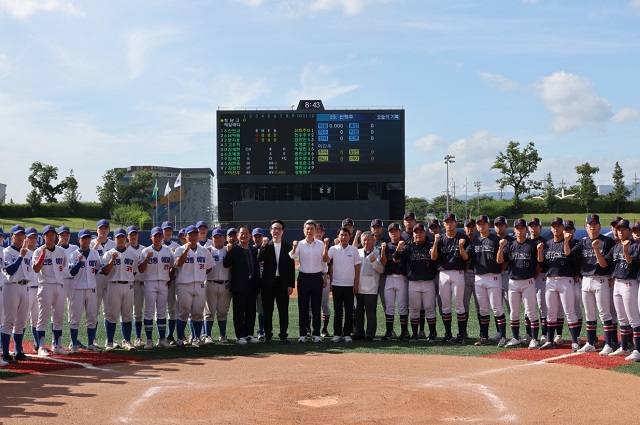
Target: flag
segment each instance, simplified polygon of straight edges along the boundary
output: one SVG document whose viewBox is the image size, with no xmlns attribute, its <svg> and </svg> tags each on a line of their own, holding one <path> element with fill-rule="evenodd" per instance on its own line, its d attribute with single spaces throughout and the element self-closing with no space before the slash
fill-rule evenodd
<svg viewBox="0 0 640 425">
<path fill-rule="evenodd" d="M 181 171 L 175 181 L 174 186 L 174 188 L 177 188 L 181 186 Z"/>
<path fill-rule="evenodd" d="M 152 199 L 157 199 L 158 195 L 158 189 L 157 180 L 156 180 L 154 185 L 152 197 L 154 198 Z"/>
<path fill-rule="evenodd" d="M 166 186 L 164 194 L 164 196 L 166 196 L 170 194 L 171 190 L 168 180 Z"/>
</svg>

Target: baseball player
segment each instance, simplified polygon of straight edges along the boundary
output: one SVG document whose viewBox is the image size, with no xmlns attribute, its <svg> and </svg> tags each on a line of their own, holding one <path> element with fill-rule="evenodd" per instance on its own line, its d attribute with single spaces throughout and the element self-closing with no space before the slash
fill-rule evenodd
<svg viewBox="0 0 640 425">
<path fill-rule="evenodd" d="M 522 218 L 514 220 L 514 228 L 516 239 L 510 243 L 505 239 L 500 239 L 499 248 L 495 258 L 499 264 L 507 261 L 509 270 L 509 287 L 510 321 L 513 336 L 504 347 L 518 347 L 520 343 L 520 312 L 522 300 L 524 300 L 525 314 L 530 320 L 530 326 L 531 332 L 530 336 L 529 349 L 538 349 L 539 320 L 535 302 L 535 280 L 540 271 L 540 267 L 537 260 L 537 246 L 532 240 L 527 238 L 527 221 Z"/>
<path fill-rule="evenodd" d="M 3 252 L 4 250 L 3 246 L 4 238 L 4 230 L 0 226 L 0 329 L 1 331 L 3 313 L 4 309 L 3 308 L 3 288 L 5 279 L 4 268 L 4 256 Z M 7 361 L 6 363 L 0 356 L 0 368 L 8 365 Z M 2 348 L 2 342 L 0 337 L 0 351 Z"/>
<path fill-rule="evenodd" d="M 163 230 L 159 227 L 154 227 L 151 231 L 152 245 L 142 249 L 139 258 L 138 272 L 145 275 L 144 290 L 144 327 L 146 338 L 144 349 L 148 350 L 153 348 L 153 319 L 156 318 L 156 324 L 159 337 L 157 346 L 163 348 L 170 348 L 174 347 L 166 340 L 166 309 L 169 283 L 173 266 L 173 252 L 170 247 L 163 243 Z"/>
<path fill-rule="evenodd" d="M 69 227 L 65 226 L 60 226 L 57 230 L 58 238 L 57 245 L 64 250 L 68 260 L 70 255 L 77 250 L 77 245 L 70 244 L 70 235 L 71 235 Z M 71 319 L 70 301 L 73 295 L 73 276 L 66 273 L 64 285 L 64 288 L 67 311 L 67 319 L 70 323 Z M 80 343 L 80 348 L 87 349 L 84 344 Z M 71 350 L 74 344 L 70 343 L 69 348 Z"/>
<path fill-rule="evenodd" d="M 542 334 L 540 340 L 540 344 L 543 345 L 546 343 L 547 333 L 547 308 L 545 296 L 546 290 L 546 276 L 542 270 L 536 278 L 536 302 L 538 307 Z M 540 235 L 542 229 L 540 220 L 536 217 L 532 217 L 528 222 L 529 238 L 537 245 L 540 243 L 546 243 L 546 239 Z M 530 334 L 529 330 L 530 326 L 530 319 L 525 315 L 525 325 L 527 329 L 527 333 Z"/>
<path fill-rule="evenodd" d="M 564 251 L 565 244 L 569 247 L 569 242 L 565 240 L 564 235 L 565 226 L 563 218 L 555 217 L 551 222 L 553 238 L 545 243 L 540 242 L 537 246 L 538 254 L 538 259 L 546 276 L 546 289 L 545 298 L 547 309 L 547 340 L 539 349 L 549 349 L 558 344 L 559 340 L 554 340 L 559 303 L 561 303 L 566 315 L 572 342 L 572 352 L 577 352 L 580 347 L 578 343 L 579 333 L 578 321 L 575 312 L 575 303 L 574 265 L 572 259 L 567 257 Z"/>
<path fill-rule="evenodd" d="M 78 239 L 79 247 L 69 255 L 68 259 L 73 287 L 72 295 L 69 306 L 70 312 L 70 318 L 69 325 L 72 345 L 71 352 L 76 354 L 81 346 L 78 340 L 78 331 L 84 309 L 87 331 L 87 351 L 100 352 L 100 348 L 97 344 L 96 338 L 98 307 L 97 303 L 96 278 L 102 269 L 102 259 L 96 250 L 91 249 L 92 236 L 90 230 L 83 229 L 78 232 Z"/>
<path fill-rule="evenodd" d="M 11 228 L 11 245 L 4 249 L 4 270 L 8 278 L 3 287 L 3 320 L 1 333 L 2 347 L 2 360 L 9 364 L 14 364 L 20 361 L 29 359 L 24 353 L 22 345 L 29 304 L 28 286 L 34 277 L 32 269 L 32 253 L 28 248 L 24 226 L 16 225 Z M 15 356 L 11 356 L 9 352 L 10 341 L 12 333 L 14 338 Z"/>
<path fill-rule="evenodd" d="M 141 336 L 142 334 L 143 316 L 145 312 L 144 307 L 145 296 L 144 279 L 144 274 L 138 270 L 135 276 L 134 283 L 134 302 L 133 307 L 134 323 L 135 337 L 134 346 L 137 348 L 144 348 L 146 344 L 142 340 Z M 139 231 L 137 226 L 129 226 L 127 229 L 127 243 L 130 248 L 134 250 L 140 260 L 140 255 L 145 246 L 139 244 Z"/>
<path fill-rule="evenodd" d="M 174 266 L 180 270 L 176 280 L 176 291 L 178 303 L 177 328 L 177 336 L 176 345 L 182 348 L 185 344 L 185 331 L 188 319 L 190 314 L 193 326 L 192 344 L 197 347 L 202 347 L 204 343 L 200 340 L 203 322 L 203 315 L 205 304 L 205 283 L 208 274 L 215 265 L 212 255 L 208 250 L 198 243 L 198 229 L 192 224 L 185 229 L 188 242 L 177 248 L 174 253 Z"/>
<path fill-rule="evenodd" d="M 609 355 L 614 356 L 626 356 L 625 360 L 634 361 L 640 360 L 640 312 L 638 308 L 638 258 L 640 254 L 640 245 L 631 241 L 630 236 L 631 231 L 629 220 L 621 219 L 616 228 L 617 237 L 619 241 L 604 257 L 598 249 L 599 241 L 595 239 L 593 246 L 599 265 L 605 269 L 611 263 L 611 277 L 615 281 L 613 291 L 615 306 L 621 326 L 621 334 L 622 344 L 617 350 Z M 634 350 L 629 354 L 632 346 Z"/>
<path fill-rule="evenodd" d="M 229 244 L 232 246 L 234 246 L 238 244 L 238 238 L 237 236 L 238 230 L 234 228 L 231 228 L 227 230 L 227 244 Z"/>
<path fill-rule="evenodd" d="M 168 316 L 168 321 L 167 340 L 170 344 L 175 342 L 173 335 L 176 323 L 176 304 L 177 304 L 175 279 L 177 275 L 178 270 L 174 268 L 174 274 L 170 279 L 168 286 L 167 302 Z M 161 226 L 163 234 L 163 245 L 168 247 L 174 252 L 176 248 L 180 246 L 180 244 L 172 240 L 174 226 L 172 222 L 168 221 L 164 221 Z M 184 229 L 182 229 L 183 235 L 184 233 Z"/>
<path fill-rule="evenodd" d="M 442 230 L 442 227 L 440 223 L 437 219 L 433 218 L 434 219 L 429 220 L 428 227 L 428 232 L 426 236 L 428 238 L 433 242 L 436 234 L 440 234 Z M 436 303 L 439 313 L 441 317 L 443 316 L 442 309 L 442 300 L 440 295 L 439 274 L 437 271 L 435 275 L 434 281 L 436 296 Z M 420 339 L 428 339 L 426 336 L 424 331 L 425 327 L 425 312 L 424 307 L 420 312 L 420 334 L 419 332 Z"/>
<path fill-rule="evenodd" d="M 613 295 L 614 279 L 610 277 L 609 281 L 610 293 L 610 311 L 612 318 L 612 326 L 614 331 L 612 334 L 612 348 L 617 347 L 619 348 L 618 335 L 618 317 L 616 309 L 614 303 Z M 618 222 L 624 218 L 617 216 L 610 221 L 611 232 L 606 233 L 605 236 L 609 236 L 614 240 L 616 244 L 620 243 L 616 230 Z"/>
<path fill-rule="evenodd" d="M 44 239 L 44 244 L 35 250 L 33 267 L 39 287 L 37 292 L 38 306 L 37 336 L 38 340 L 38 355 L 42 357 L 49 357 L 51 353 L 45 346 L 46 329 L 51 320 L 53 314 L 52 328 L 53 334 L 53 354 L 66 355 L 71 353 L 62 347 L 62 326 L 65 304 L 65 293 L 64 289 L 65 275 L 69 275 L 66 251 L 55 245 L 56 239 L 56 228 L 51 225 L 46 225 L 41 232 Z"/>
<path fill-rule="evenodd" d="M 390 242 L 390 238 L 389 238 L 383 234 L 383 221 L 380 219 L 373 219 L 370 224 L 370 231 L 372 234 L 374 242 L 374 246 L 378 251 L 381 256 L 382 244 Z M 386 283 L 386 275 L 382 274 L 379 277 L 379 286 L 378 295 L 384 312 L 386 309 L 384 291 Z M 361 243 L 358 248 L 362 248 Z M 386 260 L 385 263 L 386 266 Z"/>
<path fill-rule="evenodd" d="M 637 242 L 640 242 L 640 221 L 636 221 L 633 226 L 632 228 L 632 232 L 633 240 Z"/>
<path fill-rule="evenodd" d="M 393 336 L 395 308 L 397 302 L 401 327 L 400 340 L 404 341 L 410 338 L 408 327 L 409 310 L 408 309 L 408 284 L 405 265 L 403 257 L 397 262 L 392 260 L 400 242 L 402 233 L 398 223 L 391 223 L 388 227 L 388 233 L 390 237 L 390 242 L 384 245 L 381 253 L 387 260 L 385 268 L 386 281 L 385 288 L 385 309 L 386 331 L 381 340 L 390 340 Z"/>
<path fill-rule="evenodd" d="M 207 279 L 205 287 L 206 300 L 204 314 L 206 336 L 204 341 L 205 345 L 213 343 L 212 330 L 214 322 L 214 318 L 217 318 L 220 337 L 219 335 L 218 341 L 222 343 L 227 343 L 227 326 L 228 314 L 231 301 L 230 281 L 231 273 L 230 269 L 223 267 L 223 259 L 226 254 L 225 241 L 225 232 L 218 228 L 213 230 L 212 235 L 213 245 L 209 249 L 213 258 L 215 265 L 207 275 Z"/>
<path fill-rule="evenodd" d="M 121 317 L 120 327 L 123 338 L 122 347 L 126 350 L 135 350 L 135 346 L 131 344 L 132 323 L 134 296 L 133 289 L 135 277 L 138 267 L 138 256 L 132 248 L 126 246 L 126 230 L 118 227 L 114 232 L 116 246 L 103 254 L 102 259 L 103 267 L 102 271 L 107 277 L 108 282 L 105 312 L 107 323 L 107 343 L 104 351 L 111 351 L 115 348 L 114 341 L 117 320 Z"/>
<path fill-rule="evenodd" d="M 446 231 L 444 235 L 436 234 L 434 238 L 434 243 L 430 258 L 438 264 L 440 294 L 442 302 L 442 317 L 445 329 L 445 336 L 443 342 L 452 342 L 460 344 L 464 343 L 467 326 L 467 317 L 463 303 L 465 285 L 464 274 L 466 263 L 469 258 L 466 249 L 469 244 L 469 238 L 457 232 L 456 227 L 456 216 L 452 213 L 448 213 L 444 219 Z M 452 297 L 454 302 L 458 323 L 458 334 L 456 339 L 452 341 L 451 325 Z"/>
<path fill-rule="evenodd" d="M 492 343 L 489 339 L 490 309 L 493 310 L 494 315 L 501 335 L 497 346 L 502 348 L 506 346 L 506 318 L 502 304 L 502 294 L 501 265 L 496 262 L 497 253 L 499 249 L 500 239 L 497 235 L 491 233 L 489 228 L 490 222 L 489 217 L 485 215 L 479 215 L 475 221 L 479 236 L 472 239 L 467 249 L 475 274 L 474 281 L 476 298 L 478 306 L 478 317 L 480 325 L 480 337 L 475 346 L 483 346 Z"/>
<path fill-rule="evenodd" d="M 321 337 L 329 337 L 331 336 L 328 330 L 328 326 L 330 319 L 331 314 L 330 301 L 330 296 L 331 288 L 330 284 L 323 287 L 322 296 L 321 308 L 322 314 L 322 324 Z M 316 233 L 315 238 L 322 242 L 324 240 L 325 232 L 324 226 L 320 223 L 317 223 Z M 331 263 L 327 267 L 329 276 L 331 273 Z M 310 302 L 309 311 L 309 317 L 312 317 L 311 304 Z"/>
<path fill-rule="evenodd" d="M 37 354 L 39 347 L 39 340 L 37 336 L 38 306 L 38 300 L 37 296 L 38 290 L 38 281 L 32 267 L 31 272 L 33 275 L 28 286 L 29 298 L 28 319 L 29 321 L 34 343 L 34 350 Z M 33 253 L 37 247 L 38 239 L 38 234 L 36 228 L 30 227 L 25 229 L 27 245 L 27 248 Z"/>
<path fill-rule="evenodd" d="M 92 249 L 96 250 L 100 256 L 102 258 L 106 252 L 116 247 L 114 240 L 109 239 L 110 225 L 108 220 L 103 219 L 97 222 L 96 230 L 97 236 L 93 243 Z M 105 309 L 106 303 L 103 307 L 103 301 L 106 297 L 108 282 L 107 276 L 102 273 L 96 274 L 96 292 L 97 296 L 96 299 L 98 311 L 102 308 L 102 312 L 104 317 L 104 321 L 105 331 L 107 328 L 107 322 Z"/>
<path fill-rule="evenodd" d="M 507 224 L 507 218 L 503 216 L 499 216 L 494 219 L 494 230 L 500 239 L 505 239 L 510 242 L 516 239 L 512 236 L 507 234 L 508 225 Z M 507 268 L 507 263 L 504 263 L 501 275 L 502 279 L 503 296 L 503 306 L 504 304 L 510 313 L 509 299 L 508 301 L 509 275 Z"/>
<path fill-rule="evenodd" d="M 413 228 L 417 223 L 415 215 L 413 212 L 405 212 L 403 219 L 404 229 L 402 230 L 401 237 L 407 244 L 413 242 Z"/>
<path fill-rule="evenodd" d="M 572 262 L 574 273 L 573 272 L 575 288 L 574 289 L 574 306 L 575 312 L 578 322 L 578 328 L 577 332 L 579 336 L 582 331 L 583 321 L 582 298 L 582 292 L 581 290 L 582 286 L 580 274 L 580 259 L 572 257 L 568 257 Z M 574 222 L 571 220 L 565 220 L 564 238 L 569 244 L 571 250 L 577 243 L 574 237 L 576 230 Z M 578 339 L 578 343 L 580 344 L 580 339 Z"/>
<path fill-rule="evenodd" d="M 596 352 L 595 345 L 597 341 L 596 327 L 597 323 L 597 314 L 599 314 L 603 326 L 605 337 L 605 345 L 599 354 L 606 355 L 613 353 L 611 345 L 615 328 L 613 327 L 610 310 L 609 279 L 610 272 L 609 267 L 602 267 L 598 262 L 595 250 L 600 251 L 601 256 L 606 256 L 615 244 L 613 239 L 600 234 L 601 226 L 599 216 L 595 214 L 589 214 L 586 218 L 586 229 L 588 237 L 582 239 L 572 248 L 565 246 L 565 255 L 571 255 L 580 260 L 580 273 L 582 277 L 582 299 L 587 320 L 587 343 L 577 351 L 582 352 Z"/>
<path fill-rule="evenodd" d="M 476 312 L 480 312 L 475 293 L 475 271 L 470 261 L 468 261 L 464 271 L 464 278 L 465 282 L 463 302 L 467 316 L 469 318 L 471 298 L 473 297 L 476 308 Z M 469 239 L 470 246 L 476 237 L 476 219 L 470 218 L 465 220 L 464 228 L 465 233 Z"/>
<path fill-rule="evenodd" d="M 431 259 L 432 242 L 428 238 L 424 224 L 418 223 L 413 227 L 413 243 L 406 244 L 403 239 L 398 242 L 396 251 L 393 256 L 393 261 L 398 263 L 404 260 L 406 267 L 409 284 L 408 288 L 412 334 L 409 342 L 417 342 L 419 338 L 420 310 L 424 308 L 430 332 L 430 337 L 436 335 L 435 285 L 434 280 L 436 273 L 436 264 Z"/>
</svg>

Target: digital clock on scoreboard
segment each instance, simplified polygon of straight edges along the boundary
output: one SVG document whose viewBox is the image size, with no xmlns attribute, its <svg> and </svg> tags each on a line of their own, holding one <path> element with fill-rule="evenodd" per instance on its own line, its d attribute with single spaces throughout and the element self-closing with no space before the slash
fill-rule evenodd
<svg viewBox="0 0 640 425">
<path fill-rule="evenodd" d="M 404 177 L 404 109 L 325 110 L 321 101 L 301 101 L 297 110 L 245 110 L 239 111 L 217 110 L 217 177 L 219 181 L 230 182 L 271 181 L 292 181 L 311 180 L 315 177 L 346 176 L 382 181 L 389 177 Z"/>
</svg>

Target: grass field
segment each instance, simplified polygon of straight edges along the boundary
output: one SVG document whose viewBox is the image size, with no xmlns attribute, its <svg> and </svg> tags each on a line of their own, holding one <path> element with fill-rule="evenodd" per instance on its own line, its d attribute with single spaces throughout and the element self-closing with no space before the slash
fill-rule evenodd
<svg viewBox="0 0 640 425">
<path fill-rule="evenodd" d="M 540 219 L 543 227 L 549 227 L 551 220 L 555 217 L 559 216 L 565 220 L 573 220 L 577 228 L 578 227 L 583 227 L 587 213 L 579 214 L 533 214 L 525 213 L 520 216 L 528 219 L 532 217 L 536 217 Z M 640 212 L 628 212 L 619 214 L 613 213 L 597 213 L 600 217 L 601 223 L 603 228 L 608 228 L 611 220 L 616 216 L 620 216 L 627 219 L 632 223 L 636 221 L 640 221 Z M 508 217 L 510 221 L 510 226 L 517 217 Z"/>
<path fill-rule="evenodd" d="M 56 228 L 63 225 L 68 226 L 72 232 L 76 232 L 84 228 L 95 229 L 97 223 L 100 219 L 99 218 L 59 217 L 36 217 L 32 218 L 4 218 L 0 219 L 0 226 L 7 232 L 9 232 L 10 228 L 18 223 L 25 227 L 35 227 L 40 232 L 44 226 L 50 224 L 56 227 Z"/>
</svg>

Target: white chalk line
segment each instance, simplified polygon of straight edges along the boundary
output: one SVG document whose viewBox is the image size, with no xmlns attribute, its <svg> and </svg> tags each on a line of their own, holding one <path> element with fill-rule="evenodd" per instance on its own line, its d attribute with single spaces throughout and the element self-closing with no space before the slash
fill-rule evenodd
<svg viewBox="0 0 640 425">
<path fill-rule="evenodd" d="M 60 358 L 46 357 L 42 357 L 35 355 L 27 354 L 28 357 L 38 359 L 73 365 L 82 367 L 86 369 L 100 371 L 105 372 L 109 372 L 109 369 L 102 368 L 93 365 L 89 363 L 67 360 Z"/>
</svg>

